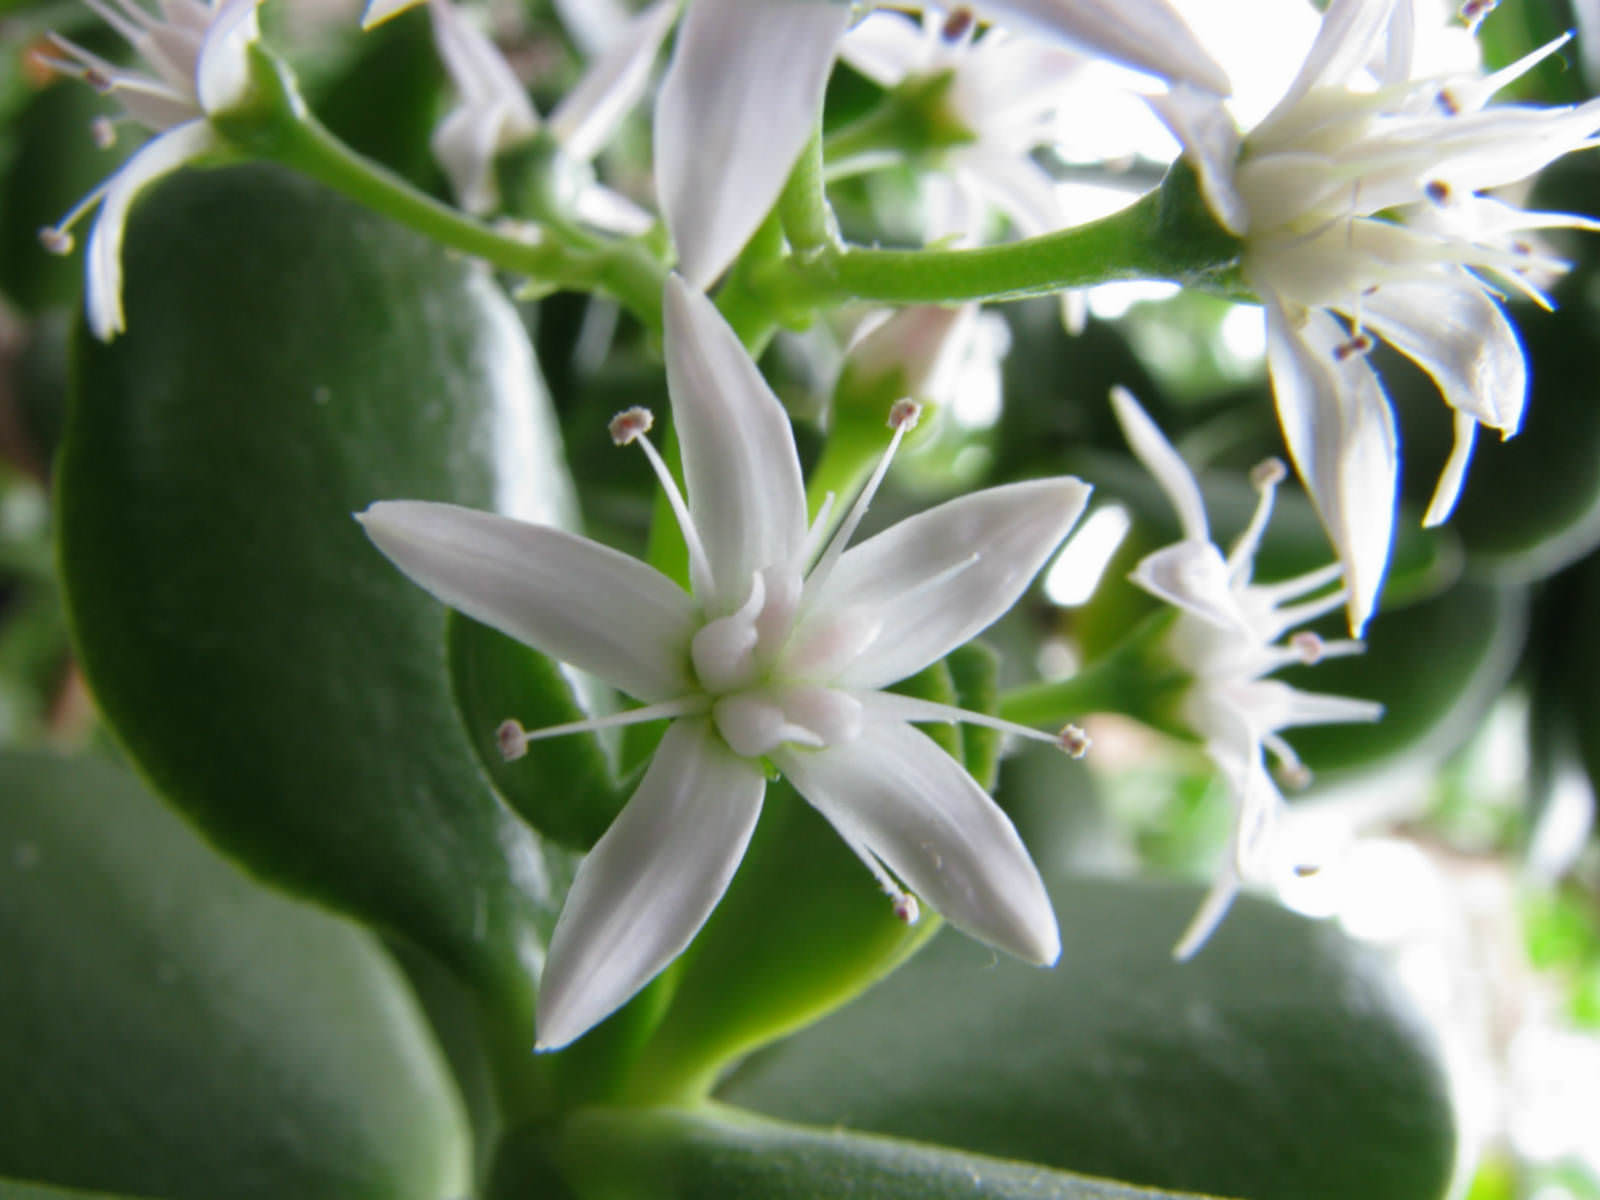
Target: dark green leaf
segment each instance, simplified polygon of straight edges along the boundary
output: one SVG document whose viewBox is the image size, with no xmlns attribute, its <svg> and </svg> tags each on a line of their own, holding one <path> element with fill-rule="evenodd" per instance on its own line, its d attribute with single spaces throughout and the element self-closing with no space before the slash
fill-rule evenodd
<svg viewBox="0 0 1600 1200">
<path fill-rule="evenodd" d="M 111 725 L 147 777 L 220 845 L 264 877 L 419 942 L 494 996 L 513 1021 L 530 1022 L 534 972 L 571 864 L 534 838 L 494 797 L 462 732 L 446 673 L 443 609 L 396 571 L 366 540 L 350 514 L 386 497 L 443 500 L 559 520 L 569 488 L 524 332 L 489 275 L 305 182 L 272 169 L 181 174 L 137 210 L 126 246 L 128 333 L 109 346 L 80 336 L 74 401 L 60 467 L 61 562 L 83 667 Z"/>
<path fill-rule="evenodd" d="M 113 1196 L 105 1192 L 89 1192 L 77 1189 L 66 1189 L 23 1181 L 0 1179 L 0 1200 L 135 1200 L 135 1198 L 124 1195 Z"/>
<path fill-rule="evenodd" d="M 795 1126 L 720 1107 L 690 1111 L 663 1110 L 640 1112 L 592 1110 L 579 1114 L 564 1127 L 549 1153 L 561 1164 L 576 1196 L 618 1200 L 847 1200 L 1177 1200 L 1173 1193 L 1151 1191 L 1017 1163 L 849 1132 Z M 497 1194 L 508 1199 L 532 1194 L 513 1173 Z"/>
<path fill-rule="evenodd" d="M 1277 677 L 1305 690 L 1378 700 L 1386 708 L 1379 722 L 1316 726 L 1293 730 L 1291 740 L 1310 766 L 1320 771 L 1370 767 L 1418 750 L 1439 757 L 1464 742 L 1504 687 L 1516 665 L 1527 629 L 1527 597 L 1525 589 L 1464 581 L 1430 602 L 1395 611 L 1381 611 L 1369 626 L 1365 654 L 1282 671 Z M 1341 635 L 1337 625 L 1324 630 L 1331 636 Z"/>
<path fill-rule="evenodd" d="M 6 1079 L 5 1121 L 0 1122 L 0 1174 L 70 1186 L 178 1200 L 381 1197 L 432 1200 L 463 1194 L 471 1181 L 470 1140 L 453 1084 L 402 979 L 375 944 L 354 927 L 263 889 L 215 854 L 123 770 L 99 760 L 0 756 L 0 839 L 7 882 L 0 890 L 0 960 L 12 965 L 0 980 L 0 1075 Z"/>
<path fill-rule="evenodd" d="M 1449 1096 L 1430 1039 L 1383 962 L 1332 929 L 1254 899 L 1241 899 L 1210 943 L 1188 964 L 1173 963 L 1169 951 L 1199 900 L 1194 888 L 1075 879 L 1052 889 L 1064 939 L 1060 965 L 1052 971 L 1026 967 L 950 933 L 856 1004 L 751 1061 L 721 1089 L 721 1098 L 784 1118 L 904 1137 L 1147 1184 L 1269 1200 L 1425 1200 L 1442 1195 L 1451 1176 L 1454 1142 Z"/>
</svg>

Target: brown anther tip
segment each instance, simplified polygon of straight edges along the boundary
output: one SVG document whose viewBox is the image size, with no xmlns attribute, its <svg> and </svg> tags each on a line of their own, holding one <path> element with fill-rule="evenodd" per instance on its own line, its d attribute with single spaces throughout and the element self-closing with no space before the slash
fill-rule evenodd
<svg viewBox="0 0 1600 1200">
<path fill-rule="evenodd" d="M 1082 728 L 1074 724 L 1065 725 L 1057 736 L 1058 744 L 1072 759 L 1082 759 L 1092 746 L 1092 740 Z"/>
<path fill-rule="evenodd" d="M 892 430 L 909 432 L 917 426 L 922 413 L 922 405 L 913 399 L 904 398 L 895 402 L 891 408 L 887 423 Z"/>
<path fill-rule="evenodd" d="M 91 136 L 96 146 L 102 150 L 111 149 L 116 143 L 116 133 L 114 123 L 108 118 L 101 116 L 94 119 L 90 125 Z"/>
<path fill-rule="evenodd" d="M 1296 790 L 1302 790 L 1309 786 L 1313 778 L 1311 770 L 1302 764 L 1285 765 L 1280 768 L 1278 773 L 1281 780 L 1287 787 Z"/>
<path fill-rule="evenodd" d="M 38 238 L 41 245 L 47 252 L 56 255 L 66 255 L 71 253 L 74 247 L 74 240 L 71 234 L 63 230 L 50 226 L 39 228 Z"/>
<path fill-rule="evenodd" d="M 1259 491 L 1281 484 L 1287 477 L 1287 468 L 1283 461 L 1276 457 L 1269 457 L 1258 464 L 1251 470 L 1250 479 L 1253 487 Z"/>
<path fill-rule="evenodd" d="M 950 11 L 941 29 L 941 37 L 948 42 L 957 42 L 971 30 L 976 22 L 976 16 L 970 8 L 958 7 Z"/>
<path fill-rule="evenodd" d="M 1321 867 L 1315 864 L 1296 864 L 1292 869 L 1295 876 L 1299 878 L 1306 878 L 1314 876 L 1320 873 Z"/>
<path fill-rule="evenodd" d="M 900 894 L 893 899 L 893 911 L 896 918 L 906 925 L 915 925 L 920 919 L 920 907 L 915 897 L 908 894 Z"/>
<path fill-rule="evenodd" d="M 615 446 L 624 446 L 630 444 L 639 437 L 649 432 L 653 426 L 653 414 L 649 409 L 637 406 L 618 413 L 610 420 L 608 430 Z"/>
<path fill-rule="evenodd" d="M 1450 201 L 1452 193 L 1448 184 L 1440 180 L 1429 180 L 1424 187 L 1424 194 L 1430 202 L 1438 206 L 1444 206 Z"/>
<path fill-rule="evenodd" d="M 497 734 L 498 747 L 504 760 L 508 762 L 519 759 L 527 754 L 527 743 L 524 729 L 516 719 L 507 719 L 498 727 Z"/>
<path fill-rule="evenodd" d="M 1372 350 L 1375 344 L 1370 335 L 1363 331 L 1355 334 L 1351 338 L 1335 347 L 1333 351 L 1333 356 L 1336 361 L 1342 363 L 1353 357 L 1366 354 Z"/>
</svg>

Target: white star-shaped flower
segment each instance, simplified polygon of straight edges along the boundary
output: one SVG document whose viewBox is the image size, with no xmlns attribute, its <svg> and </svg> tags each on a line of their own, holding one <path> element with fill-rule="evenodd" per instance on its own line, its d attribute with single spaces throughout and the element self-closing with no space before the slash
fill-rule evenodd
<svg viewBox="0 0 1600 1200">
<path fill-rule="evenodd" d="M 654 141 L 660 207 L 678 250 L 681 272 L 698 287 L 708 287 L 732 261 L 774 205 L 789 174 L 816 125 L 833 60 L 851 19 L 850 5 L 816 0 L 689 0 L 657 106 Z M 1060 39 L 1080 49 L 1171 79 L 1226 94 L 1229 83 L 1166 0 L 988 0 L 977 4 L 928 4 L 929 9 L 961 10 L 1032 34 Z"/>
<path fill-rule="evenodd" d="M 1307 631 L 1279 640 L 1298 627 L 1337 608 L 1346 599 L 1342 590 L 1326 591 L 1342 574 L 1338 564 L 1272 585 L 1252 583 L 1254 558 L 1270 517 L 1275 491 L 1286 471 L 1275 458 L 1261 465 L 1253 476 L 1261 498 L 1247 528 L 1226 557 L 1211 540 L 1199 486 L 1186 464 L 1129 392 L 1118 387 L 1111 395 L 1115 413 L 1131 448 L 1169 498 L 1179 518 L 1184 539 L 1143 558 L 1131 577 L 1139 586 L 1180 609 L 1167 641 L 1167 652 L 1192 680 L 1177 715 L 1198 736 L 1228 782 L 1237 813 L 1228 853 L 1209 894 L 1173 953 L 1181 959 L 1194 954 L 1217 927 L 1244 879 L 1260 875 L 1270 857 L 1272 828 L 1282 800 L 1266 769 L 1265 753 L 1270 751 L 1284 774 L 1300 782 L 1308 773 L 1279 731 L 1301 725 L 1377 720 L 1382 707 L 1369 701 L 1304 692 L 1265 676 L 1289 664 L 1360 652 L 1363 647 L 1355 641 L 1326 642 Z"/>
<path fill-rule="evenodd" d="M 462 100 L 435 129 L 431 145 L 465 211 L 482 214 L 499 206 L 494 161 L 504 151 L 532 140 L 546 129 L 574 175 L 570 202 L 579 218 L 599 228 L 626 234 L 641 234 L 653 224 L 653 217 L 624 197 L 596 182 L 587 168 L 645 92 L 655 57 L 676 16 L 677 0 L 661 0 L 625 23 L 579 82 L 543 122 L 519 80 L 492 41 L 448 0 L 430 0 L 429 8 L 436 46 Z"/>
<path fill-rule="evenodd" d="M 126 329 L 122 300 L 121 248 L 128 214 L 139 191 L 157 179 L 224 145 L 209 118 L 245 104 L 251 91 L 248 49 L 259 36 L 255 0 L 163 0 L 159 18 L 133 0 L 84 0 L 89 6 L 131 44 L 149 70 L 127 70 L 54 33 L 49 39 L 64 57 L 40 56 L 48 66 L 83 79 L 121 103 L 126 117 L 157 134 L 57 224 L 39 231 L 42 244 L 53 253 L 71 253 L 71 226 L 99 206 L 86 251 L 86 308 L 91 329 L 105 341 Z"/>
<path fill-rule="evenodd" d="M 1390 405 L 1365 354 L 1380 337 L 1431 374 L 1454 413 L 1456 443 L 1426 514 L 1426 525 L 1446 520 L 1460 491 L 1476 430 L 1481 423 L 1509 436 L 1518 430 L 1527 389 L 1522 347 L 1498 299 L 1495 281 L 1537 296 L 1534 280 L 1559 266 L 1522 239 L 1524 231 L 1559 226 L 1595 228 L 1587 217 L 1523 211 L 1480 193 L 1524 179 L 1570 151 L 1590 146 L 1600 123 L 1600 101 L 1572 107 L 1489 104 L 1494 94 L 1560 46 L 1562 39 L 1493 75 L 1444 80 L 1412 78 L 1412 9 L 1409 0 L 1332 0 L 1301 70 L 1275 108 L 1243 140 L 1218 100 L 1181 87 L 1152 102 L 1184 144 L 1214 215 L 1244 240 L 1242 271 L 1265 305 L 1269 367 L 1288 448 L 1345 567 L 1351 629 L 1358 633 L 1375 607 L 1392 542 L 1399 450 Z"/>
<path fill-rule="evenodd" d="M 647 437 L 651 416 L 640 408 L 617 415 L 611 430 L 618 444 L 638 442 L 656 469 L 689 546 L 690 591 L 638 560 L 560 530 L 443 504 L 408 501 L 377 502 L 361 518 L 371 538 L 405 573 L 446 603 L 606 682 L 643 704 L 622 714 L 529 733 L 508 721 L 501 747 L 515 757 L 530 739 L 651 720 L 672 722 L 632 799 L 583 862 L 551 941 L 537 1007 L 539 1046 L 562 1047 L 619 1007 L 687 946 L 725 890 L 755 826 L 770 763 L 825 816 L 878 879 L 904 919 L 916 919 L 914 892 L 959 928 L 1033 962 L 1052 963 L 1059 952 L 1057 926 L 1039 876 L 1011 823 L 969 775 L 911 721 L 975 721 L 1051 742 L 1052 735 L 882 690 L 967 642 L 1011 607 L 1074 523 L 1090 489 L 1075 478 L 1045 479 L 990 489 L 944 503 L 845 551 L 898 441 L 915 420 L 915 404 L 896 404 L 890 452 L 825 547 L 826 511 L 808 526 L 800 467 L 788 417 L 735 336 L 709 301 L 674 275 L 666 288 L 664 315 L 668 384 L 687 488 L 684 496 Z"/>
</svg>

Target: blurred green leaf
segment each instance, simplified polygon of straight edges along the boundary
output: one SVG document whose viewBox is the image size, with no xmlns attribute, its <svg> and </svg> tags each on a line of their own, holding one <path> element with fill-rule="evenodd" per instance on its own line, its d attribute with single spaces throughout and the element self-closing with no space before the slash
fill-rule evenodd
<svg viewBox="0 0 1600 1200">
<path fill-rule="evenodd" d="M 444 500 L 559 521 L 569 489 L 523 328 L 488 274 L 300 179 L 269 168 L 182 174 L 160 188 L 135 212 L 126 249 L 128 332 L 109 345 L 79 336 L 73 403 L 59 470 L 61 557 L 71 619 L 86 676 L 117 735 L 148 778 L 218 844 L 264 877 L 420 943 L 496 999 L 501 1015 L 529 1033 L 534 976 L 571 867 L 566 856 L 540 843 L 495 798 L 462 731 L 446 672 L 443 608 L 390 566 L 350 515 L 386 497 Z"/>
<path fill-rule="evenodd" d="M 948 933 L 855 1005 L 751 1060 L 720 1088 L 719 1097 L 781 1118 L 897 1136 L 1146 1184 L 1268 1200 L 1422 1200 L 1443 1195 L 1453 1166 L 1454 1132 L 1448 1089 L 1427 1031 L 1382 960 L 1332 929 L 1252 898 L 1241 898 L 1219 931 L 1192 962 L 1174 964 L 1169 951 L 1199 901 L 1199 889 L 1076 878 L 1052 888 L 1064 942 L 1060 966 L 1039 971 Z"/>
<path fill-rule="evenodd" d="M 464 1194 L 470 1182 L 470 1143 L 455 1088 L 401 977 L 369 938 L 345 923 L 262 889 L 209 849 L 126 772 L 100 760 L 0 755 L 0 850 L 7 880 L 0 892 L 0 960 L 12 965 L 0 980 L 0 1073 L 6 1080 L 5 1120 L 0 1123 L 0 1172 L 22 1178 L 178 1200 L 302 1197 L 438 1200 Z"/>
<path fill-rule="evenodd" d="M 124 1194 L 116 1196 L 100 1191 L 90 1192 L 77 1189 L 67 1189 L 30 1182 L 0 1179 L 0 1200 L 146 1200 L 146 1198 L 133 1198 Z"/>
<path fill-rule="evenodd" d="M 588 1110 L 570 1119 L 548 1149 L 579 1196 L 624 1200 L 818 1200 L 1093 1200 L 1180 1200 L 1172 1192 L 1157 1192 L 1023 1164 L 833 1129 L 815 1129 L 791 1125 L 720 1107 L 690 1111 Z M 507 1199 L 530 1195 L 516 1174 L 508 1172 L 506 1184 L 495 1194 Z"/>
<path fill-rule="evenodd" d="M 1312 726 L 1292 731 L 1291 740 L 1308 765 L 1318 772 L 1371 768 L 1404 755 L 1441 757 L 1463 744 L 1482 720 L 1516 668 L 1528 627 L 1528 597 L 1525 589 L 1464 580 L 1434 600 L 1395 611 L 1384 610 L 1370 623 L 1364 655 L 1332 659 L 1307 667 L 1295 666 L 1279 672 L 1276 678 L 1309 691 L 1376 700 L 1384 705 L 1384 716 L 1374 724 L 1356 723 Z M 1332 623 L 1323 630 L 1331 637 L 1342 636 L 1342 625 Z"/>
</svg>

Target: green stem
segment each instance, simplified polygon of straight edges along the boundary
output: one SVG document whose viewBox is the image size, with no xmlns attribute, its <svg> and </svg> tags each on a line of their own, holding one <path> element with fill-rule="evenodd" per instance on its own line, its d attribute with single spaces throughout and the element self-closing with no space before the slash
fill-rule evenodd
<svg viewBox="0 0 1600 1200">
<path fill-rule="evenodd" d="M 780 198 L 779 211 L 783 229 L 793 251 L 803 258 L 837 247 L 839 243 L 837 226 L 825 192 L 821 132 L 813 136 L 795 166 Z"/>
</svg>

